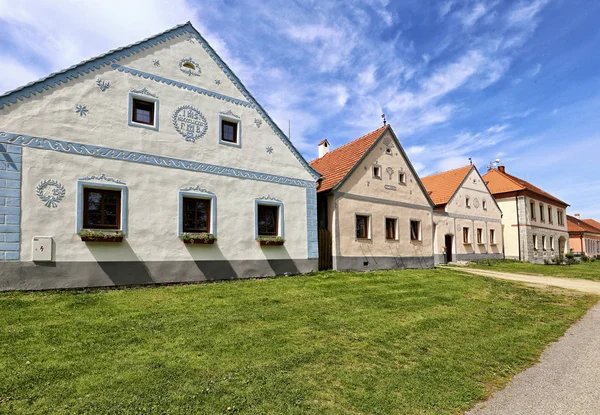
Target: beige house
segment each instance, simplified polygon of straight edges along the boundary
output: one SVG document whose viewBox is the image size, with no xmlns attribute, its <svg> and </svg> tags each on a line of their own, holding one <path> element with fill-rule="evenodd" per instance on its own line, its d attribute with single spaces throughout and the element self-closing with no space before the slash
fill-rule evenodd
<svg viewBox="0 0 600 415">
<path fill-rule="evenodd" d="M 433 214 L 434 224 L 434 244 L 435 264 L 439 263 L 490 258 L 503 258 L 502 224 L 501 226 L 502 211 L 489 191 L 476 167 L 472 165 L 425 177 L 422 181 L 436 206 Z"/>
<path fill-rule="evenodd" d="M 320 263 L 320 269 L 360 270 L 433 267 L 433 204 L 393 131 L 389 125 L 380 128 L 331 152 L 330 145 L 326 139 L 319 144 L 319 158 L 310 163 L 324 178 L 317 191 Z"/>
<path fill-rule="evenodd" d="M 506 173 L 504 166 L 499 166 L 488 171 L 483 178 L 503 213 L 502 219 L 505 257 L 518 260 L 539 263 L 569 252 L 569 236 L 567 227 L 566 210 L 569 205 L 561 200 L 526 181 Z"/>
</svg>

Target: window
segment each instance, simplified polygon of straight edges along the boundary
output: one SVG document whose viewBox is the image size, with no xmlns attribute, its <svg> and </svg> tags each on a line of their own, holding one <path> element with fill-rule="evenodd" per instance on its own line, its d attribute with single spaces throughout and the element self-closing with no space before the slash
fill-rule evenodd
<svg viewBox="0 0 600 415">
<path fill-rule="evenodd" d="M 399 172 L 398 177 L 398 183 L 401 184 L 406 184 L 406 174 L 402 172 Z"/>
<path fill-rule="evenodd" d="M 370 221 L 370 217 L 365 215 L 356 215 L 356 239 L 369 239 L 370 235 L 370 227 L 369 225 Z"/>
<path fill-rule="evenodd" d="M 158 100 L 145 95 L 143 95 L 132 92 L 129 95 L 129 104 L 128 125 L 131 126 L 158 130 Z"/>
<path fill-rule="evenodd" d="M 542 204 L 539 205 L 540 215 L 540 220 L 541 222 L 545 222 L 544 211 L 545 213 L 544 205 Z"/>
<path fill-rule="evenodd" d="M 182 232 L 200 233 L 211 233 L 210 225 L 211 221 L 211 200 L 191 197 L 183 197 L 183 201 L 182 205 L 183 209 L 182 219 L 183 219 Z"/>
<path fill-rule="evenodd" d="M 552 207 L 548 206 L 548 222 L 549 224 L 553 224 L 553 223 Z"/>
<path fill-rule="evenodd" d="M 121 190 L 116 190 L 89 188 L 83 188 L 83 220 L 82 229 L 96 229 L 119 230 L 121 225 Z"/>
<path fill-rule="evenodd" d="M 397 240 L 397 228 L 398 220 L 395 218 L 385 218 L 386 234 L 386 239 L 389 240 Z"/>
<path fill-rule="evenodd" d="M 490 229 L 490 237 L 489 235 L 490 244 L 496 244 L 495 234 L 495 230 L 494 229 Z"/>
<path fill-rule="evenodd" d="M 139 123 L 150 125 L 154 125 L 154 103 L 143 101 L 137 99 L 133 99 L 133 121 Z"/>
<path fill-rule="evenodd" d="M 558 218 L 558 222 L 559 226 L 564 226 L 564 214 L 562 210 L 558 210 L 557 213 Z"/>
<path fill-rule="evenodd" d="M 546 236 L 542 235 L 541 239 L 542 247 L 543 250 L 546 251 Z"/>
<path fill-rule="evenodd" d="M 241 121 L 235 116 L 221 114 L 219 119 L 220 123 L 219 126 L 220 130 L 219 135 L 219 143 L 221 144 L 238 147 L 241 147 Z"/>
<path fill-rule="evenodd" d="M 258 236 L 279 236 L 279 206 L 275 205 L 271 205 L 257 204 L 257 230 Z"/>
<path fill-rule="evenodd" d="M 484 200 L 482 200 L 482 208 L 483 210 L 487 210 L 487 202 L 484 198 Z"/>
<path fill-rule="evenodd" d="M 411 220 L 410 223 L 411 237 L 411 241 L 420 241 L 421 239 L 421 221 Z"/>
<path fill-rule="evenodd" d="M 534 234 L 533 237 L 533 249 L 536 250 L 538 249 L 537 239 L 537 235 Z"/>
<path fill-rule="evenodd" d="M 554 238 L 552 237 L 550 237 L 549 242 L 550 246 L 550 250 L 553 251 L 554 251 Z"/>
<path fill-rule="evenodd" d="M 530 205 L 531 219 L 534 220 L 536 220 L 535 206 L 535 202 L 531 200 Z"/>
<path fill-rule="evenodd" d="M 237 123 L 232 122 L 224 120 L 222 120 L 222 138 L 221 136 L 222 141 L 224 141 L 232 143 L 237 143 Z"/>
<path fill-rule="evenodd" d="M 477 228 L 477 243 L 479 244 L 483 244 L 483 229 L 481 228 Z"/>
<path fill-rule="evenodd" d="M 373 165 L 372 170 L 373 178 L 377 178 L 381 179 L 381 166 L 379 165 Z"/>
<path fill-rule="evenodd" d="M 467 196 L 465 199 L 465 204 L 467 208 L 470 208 L 470 197 Z"/>
<path fill-rule="evenodd" d="M 469 244 L 470 242 L 470 229 L 467 227 L 463 227 L 463 243 L 465 244 Z"/>
<path fill-rule="evenodd" d="M 192 70 L 196 70 L 196 69 L 195 65 L 191 62 L 184 62 L 182 66 L 186 68 L 188 68 Z"/>
</svg>

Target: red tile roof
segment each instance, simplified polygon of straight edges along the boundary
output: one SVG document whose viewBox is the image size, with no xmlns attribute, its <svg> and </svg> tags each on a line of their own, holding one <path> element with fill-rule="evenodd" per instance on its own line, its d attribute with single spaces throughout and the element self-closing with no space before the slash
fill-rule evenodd
<svg viewBox="0 0 600 415">
<path fill-rule="evenodd" d="M 308 163 L 324 177 L 318 192 L 322 192 L 330 190 L 343 180 L 350 171 L 359 161 L 363 156 L 372 146 L 389 126 L 384 126 L 363 136 L 343 146 L 331 151 L 320 158 L 314 160 Z"/>
<path fill-rule="evenodd" d="M 581 220 L 572 216 L 567 215 L 568 232 L 584 232 L 595 233 L 600 234 L 600 229 L 586 222 L 590 220 Z"/>
<path fill-rule="evenodd" d="M 593 219 L 583 219 L 582 221 L 598 229 L 600 229 L 600 222 L 597 221 Z"/>
<path fill-rule="evenodd" d="M 473 167 L 471 164 L 463 167 L 436 174 L 425 177 L 421 179 L 422 182 L 434 203 L 439 206 L 447 204 L 465 178 L 469 173 Z"/>
<path fill-rule="evenodd" d="M 504 173 L 497 169 L 492 169 L 482 176 L 492 194 L 496 196 L 503 193 L 527 190 L 559 203 L 568 207 L 567 203 L 546 192 L 526 181 L 504 172 Z"/>
</svg>

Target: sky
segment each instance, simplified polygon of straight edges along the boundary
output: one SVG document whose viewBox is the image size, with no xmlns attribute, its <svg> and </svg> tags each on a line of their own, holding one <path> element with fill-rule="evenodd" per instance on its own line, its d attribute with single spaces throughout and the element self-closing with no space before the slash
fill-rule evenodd
<svg viewBox="0 0 600 415">
<path fill-rule="evenodd" d="M 197 28 L 285 132 L 291 123 L 291 140 L 309 161 L 317 157 L 317 143 L 326 137 L 334 149 L 381 126 L 384 113 L 421 177 L 467 164 L 470 157 L 483 175 L 492 160 L 500 159 L 507 172 L 525 179 L 570 204 L 569 213 L 600 219 L 600 52 L 599 2 L 586 0 L 366 0 L 362 1 L 180 0 L 77 1 L 73 0 L 0 0 L 0 94 L 109 50 L 141 40 L 189 20 Z"/>
</svg>

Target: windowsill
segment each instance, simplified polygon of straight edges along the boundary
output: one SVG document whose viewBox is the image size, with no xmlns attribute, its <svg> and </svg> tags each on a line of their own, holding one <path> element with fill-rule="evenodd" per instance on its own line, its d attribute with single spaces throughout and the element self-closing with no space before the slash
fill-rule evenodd
<svg viewBox="0 0 600 415">
<path fill-rule="evenodd" d="M 411 239 L 411 243 L 422 243 L 422 240 L 420 239 Z"/>
<path fill-rule="evenodd" d="M 485 245 L 485 242 L 478 242 L 478 245 Z"/>
<path fill-rule="evenodd" d="M 130 120 L 128 124 L 129 126 L 133 127 L 144 128 L 152 130 L 158 131 L 158 126 L 156 125 L 147 124 L 143 123 L 136 122 L 132 120 Z"/>
<path fill-rule="evenodd" d="M 382 177 L 378 176 L 372 176 L 373 180 L 374 179 L 382 180 Z"/>
<path fill-rule="evenodd" d="M 227 141 L 220 139 L 219 140 L 219 144 L 220 144 L 228 146 L 237 148 L 241 148 L 241 143 L 237 142 L 233 142 Z"/>
<path fill-rule="evenodd" d="M 123 241 L 124 235 L 122 231 L 118 230 L 108 230 L 88 229 L 84 229 L 77 234 L 83 242 L 91 242 L 114 243 L 119 243 Z"/>
<path fill-rule="evenodd" d="M 472 245 L 472 242 L 463 242 L 464 245 Z"/>
<path fill-rule="evenodd" d="M 367 242 L 368 240 L 369 242 L 373 239 L 371 238 L 357 238 L 359 237 L 355 238 L 355 241 L 363 242 Z"/>
<path fill-rule="evenodd" d="M 498 244 L 495 242 L 490 242 L 490 245 L 495 246 Z"/>
<path fill-rule="evenodd" d="M 396 243 L 400 241 L 397 239 L 390 239 L 386 238 L 386 242 L 394 242 Z"/>
<path fill-rule="evenodd" d="M 405 182 L 398 182 L 399 186 L 400 185 L 406 186 L 408 184 Z"/>
<path fill-rule="evenodd" d="M 285 240 L 282 237 L 278 236 L 261 236 L 259 235 L 257 239 L 256 239 L 259 245 L 262 246 L 280 246 L 284 245 Z"/>
</svg>

